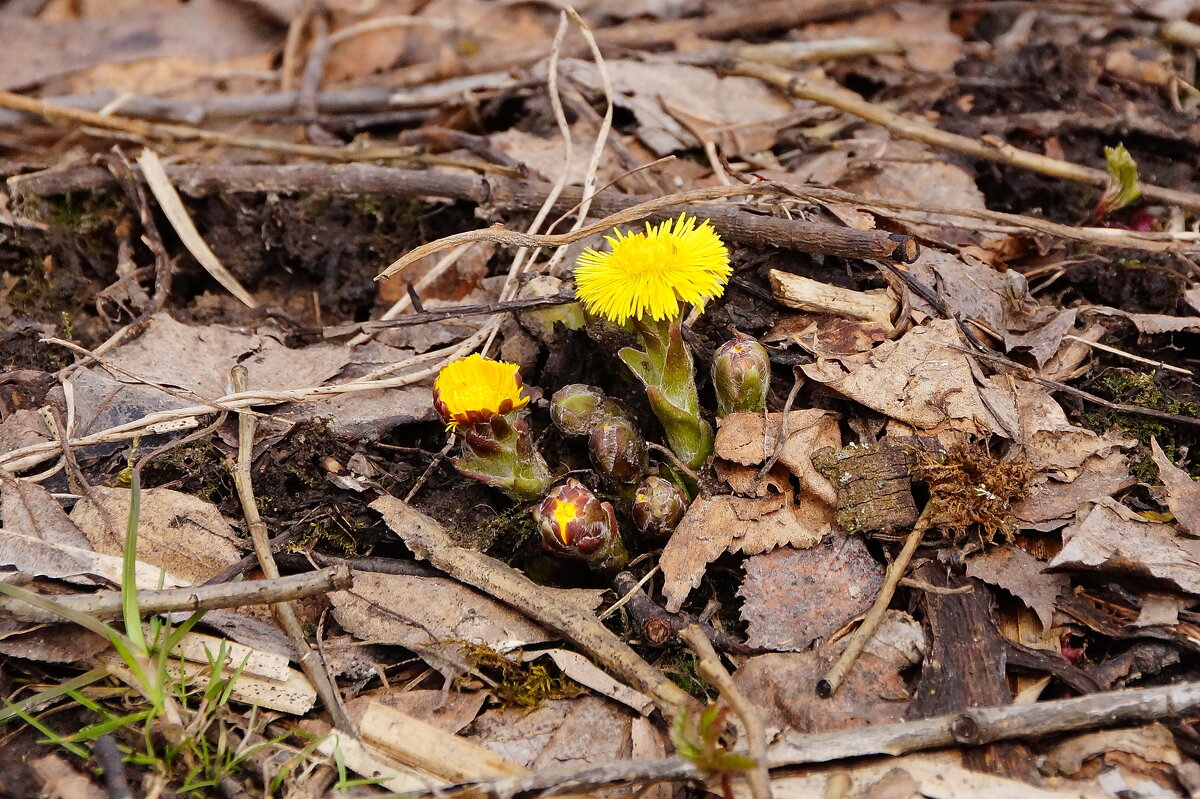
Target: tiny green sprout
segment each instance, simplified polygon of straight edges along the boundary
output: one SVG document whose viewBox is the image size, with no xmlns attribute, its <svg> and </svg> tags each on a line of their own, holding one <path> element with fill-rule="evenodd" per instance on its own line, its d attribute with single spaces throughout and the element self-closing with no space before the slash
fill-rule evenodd
<svg viewBox="0 0 1200 799">
<path fill-rule="evenodd" d="M 1105 158 L 1108 174 L 1108 184 L 1093 213 L 1093 218 L 1099 220 L 1129 205 L 1141 196 L 1138 180 L 1138 166 L 1122 143 L 1115 147 L 1105 147 Z"/>
<path fill-rule="evenodd" d="M 754 760 L 744 755 L 726 750 L 719 739 L 726 729 L 730 707 L 719 701 L 705 707 L 697 717 L 687 706 L 680 709 L 670 730 L 670 737 L 678 755 L 691 762 L 703 771 L 719 777 L 726 798 L 733 796 L 729 778 L 735 772 L 745 771 L 758 765 Z"/>
</svg>

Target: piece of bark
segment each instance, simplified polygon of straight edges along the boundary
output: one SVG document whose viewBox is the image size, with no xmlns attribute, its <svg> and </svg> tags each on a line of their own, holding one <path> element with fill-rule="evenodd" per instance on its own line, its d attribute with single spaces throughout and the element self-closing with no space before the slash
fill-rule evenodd
<svg viewBox="0 0 1200 799">
<path fill-rule="evenodd" d="M 839 449 L 825 448 L 813 454 L 812 463 L 837 489 L 837 523 L 849 532 L 866 532 L 888 528 L 909 529 L 916 521 L 918 514 L 912 493 L 909 472 L 912 459 L 902 449 L 886 442 L 870 447 L 856 446 Z"/>
<path fill-rule="evenodd" d="M 774 298 L 787 307 L 807 312 L 829 314 L 858 320 L 889 324 L 898 306 L 897 302 L 887 294 L 887 290 L 877 290 L 862 292 L 836 286 L 778 270 L 773 269 L 768 272 Z"/>
<path fill-rule="evenodd" d="M 1006 679 L 1006 647 L 993 618 L 993 599 L 985 583 L 973 579 L 974 592 L 959 594 L 923 592 L 922 600 L 925 606 L 931 642 L 906 718 L 919 719 L 978 707 L 1007 705 L 1013 701 Z M 971 768 L 1013 778 L 1028 779 L 1036 776 L 1029 751 L 1023 744 L 1001 743 L 970 750 L 964 756 L 964 764 Z M 963 578 L 948 574 L 944 566 L 928 563 L 916 571 L 916 579 L 938 587 L 955 588 L 968 584 Z"/>
</svg>

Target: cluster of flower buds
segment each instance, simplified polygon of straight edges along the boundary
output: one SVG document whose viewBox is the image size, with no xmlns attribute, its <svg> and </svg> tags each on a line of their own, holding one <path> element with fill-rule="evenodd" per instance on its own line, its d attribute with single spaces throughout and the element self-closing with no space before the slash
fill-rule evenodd
<svg viewBox="0 0 1200 799">
<path fill-rule="evenodd" d="M 654 543 L 661 543 L 665 541 L 681 520 L 688 506 L 687 499 L 682 490 L 673 483 L 661 477 L 648 476 L 638 485 L 632 502 L 631 515 L 636 529 L 646 538 Z"/>
<path fill-rule="evenodd" d="M 551 419 L 563 433 L 573 436 L 588 436 L 590 459 L 596 471 L 604 478 L 619 488 L 632 486 L 645 474 L 648 464 L 646 443 L 621 405 L 610 398 L 599 388 L 583 384 L 572 384 L 562 388 L 552 396 L 550 407 Z"/>
<path fill-rule="evenodd" d="M 727 342 L 715 351 L 712 363 L 712 380 L 718 403 L 718 415 L 722 417 L 738 412 L 761 412 L 764 408 L 771 376 L 769 357 L 767 350 L 755 340 L 738 338 Z"/>
<path fill-rule="evenodd" d="M 620 571 L 628 561 L 628 553 L 620 535 L 615 512 L 611 504 L 600 500 L 585 485 L 570 477 L 566 482 L 552 489 L 534 512 L 545 551 L 564 557 L 586 561 L 593 569 L 609 573 Z"/>
</svg>

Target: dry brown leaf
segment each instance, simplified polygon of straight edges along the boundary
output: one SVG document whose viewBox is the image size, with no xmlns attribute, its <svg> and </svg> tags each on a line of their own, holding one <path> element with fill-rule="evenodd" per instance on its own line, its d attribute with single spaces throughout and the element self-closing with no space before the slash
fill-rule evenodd
<svg viewBox="0 0 1200 799">
<path fill-rule="evenodd" d="M 137 545 L 139 562 L 164 569 L 193 584 L 203 583 L 224 569 L 240 561 L 242 557 L 241 539 L 216 506 L 191 495 L 163 488 L 150 488 L 141 490 Z M 117 488 L 96 487 L 76 504 L 70 518 L 85 534 L 96 552 L 119 558 L 123 554 L 126 525 L 130 508 L 130 490 Z"/>
<path fill-rule="evenodd" d="M 1059 478 L 1072 479 L 1078 475 L 1090 458 L 1107 456 L 1116 451 L 1137 446 L 1137 440 L 1122 436 L 1119 430 L 1114 428 L 1101 435 L 1070 423 L 1058 402 L 1043 387 L 1019 380 L 1015 385 L 1019 428 L 1025 457 L 1038 469 L 1058 472 Z"/>
<path fill-rule="evenodd" d="M 614 88 L 614 104 L 632 112 L 637 119 L 637 137 L 658 156 L 699 147 L 700 143 L 664 106 L 705 121 L 712 127 L 737 126 L 719 139 L 723 150 L 731 155 L 752 153 L 774 145 L 778 128 L 791 123 L 788 118 L 798 106 L 796 102 L 766 87 L 760 81 L 739 77 L 720 77 L 711 69 L 666 62 L 647 63 L 628 60 L 610 60 L 605 64 Z M 595 64 L 565 58 L 561 63 L 562 72 L 596 92 L 603 90 Z"/>
<path fill-rule="evenodd" d="M 490 136 L 489 140 L 497 149 L 533 170 L 535 174 L 551 181 L 557 180 L 564 170 L 565 156 L 563 140 L 558 134 L 551 138 L 545 138 L 513 128 Z M 571 127 L 572 149 L 572 161 L 566 169 L 568 184 L 582 185 L 587 174 L 595 142 L 595 133 L 578 125 Z M 598 173 L 599 183 L 605 184 L 625 171 L 611 149 L 606 149 L 601 159 Z"/>
<path fill-rule="evenodd" d="M 463 644 L 485 645 L 499 652 L 556 639 L 555 635 L 515 611 L 483 594 L 448 578 L 411 576 L 364 572 L 356 575 L 354 589 L 329 594 L 334 617 L 344 629 L 362 640 L 405 647 L 424 654 L 438 670 L 452 670 L 466 662 L 460 651 Z M 599 604 L 601 591 L 580 589 L 544 589 L 557 593 L 564 602 L 573 602 L 590 610 Z M 428 600 L 432 595 L 438 598 L 435 603 Z"/>
<path fill-rule="evenodd" d="M 36 410 L 22 409 L 6 414 L 0 424 L 0 452 L 7 452 L 53 441 L 54 437 L 45 420 Z"/>
<path fill-rule="evenodd" d="M 488 696 L 485 691 L 465 692 L 433 690 L 421 690 L 397 691 L 393 688 L 381 688 L 363 694 L 346 702 L 346 709 L 351 718 L 357 718 L 373 703 L 394 707 L 406 714 L 453 734 L 459 733 L 476 719 Z"/>
<path fill-rule="evenodd" d="M 847 643 L 845 637 L 826 652 L 811 650 L 800 653 L 772 654 L 751 657 L 735 672 L 734 679 L 751 700 L 766 712 L 768 726 L 778 729 L 790 728 L 802 733 L 821 732 L 901 721 L 908 703 L 909 693 L 901 672 L 920 662 L 925 636 L 917 622 L 899 611 L 889 611 L 877 632 L 838 691 L 829 699 L 818 698 L 814 688 Z"/>
<path fill-rule="evenodd" d="M 0 527 L 5 531 L 35 538 L 54 544 L 63 544 L 84 549 L 91 549 L 88 539 L 70 519 L 60 504 L 42 485 L 26 480 L 8 477 L 0 480 Z"/>
<path fill-rule="evenodd" d="M 692 589 L 699 585 L 708 564 L 725 552 L 756 554 L 784 545 L 803 548 L 815 545 L 834 529 L 832 506 L 814 497 L 804 497 L 799 504 L 793 504 L 790 490 L 787 494 L 753 498 L 724 495 L 697 498 L 691 505 L 665 547 L 659 563 L 664 575 L 663 593 L 667 610 L 677 612 Z"/>
<path fill-rule="evenodd" d="M 7 656 L 52 663 L 74 663 L 92 657 L 110 646 L 110 642 L 104 637 L 73 624 L 32 625 L 0 616 L 0 653 Z"/>
<path fill-rule="evenodd" d="M 1087 312 L 1124 318 L 1131 322 L 1141 334 L 1152 335 L 1170 332 L 1200 332 L 1200 316 L 1192 317 L 1180 317 L 1162 314 L 1134 313 L 1115 308 L 1100 306 L 1088 306 Z"/>
<path fill-rule="evenodd" d="M 1156 439 L 1152 437 L 1152 458 L 1159 471 L 1159 476 L 1166 488 L 1166 502 L 1181 530 L 1189 535 L 1200 537 L 1200 482 L 1195 481 L 1188 473 L 1171 463 L 1162 450 Z"/>
<path fill-rule="evenodd" d="M 967 575 L 1004 589 L 1019 599 L 1036 614 L 1044 630 L 1049 630 L 1052 624 L 1056 598 L 1070 587 L 1070 579 L 1065 575 L 1045 572 L 1046 564 L 1022 549 L 1010 546 L 993 548 L 974 556 L 967 561 Z"/>
<path fill-rule="evenodd" d="M 1069 521 L 1082 503 L 1094 500 L 1099 497 L 1110 497 L 1136 484 L 1137 480 L 1130 474 L 1128 459 L 1123 453 L 1114 451 L 1104 455 L 1089 457 L 1077 470 L 1072 480 L 1062 473 L 1044 473 L 1034 478 L 1027 497 L 1013 504 L 1013 514 L 1020 528 L 1045 531 L 1057 529 Z"/>
<path fill-rule="evenodd" d="M 747 643 L 752 647 L 784 651 L 803 651 L 816 639 L 826 637 L 871 606 L 883 583 L 884 568 L 869 552 L 862 538 L 836 531 L 819 545 L 803 550 L 785 547 L 748 558 L 744 565 L 746 576 L 738 593 L 745 601 L 740 615 L 748 624 Z"/>
<path fill-rule="evenodd" d="M 49 542 L 0 529 L 0 562 L 14 566 L 17 570 L 33 575 L 65 580 L 86 585 L 95 585 L 96 578 L 111 585 L 120 585 L 122 578 L 122 559 L 118 556 L 98 553 L 91 549 Z M 158 567 L 139 562 L 136 567 L 138 588 L 153 589 L 159 587 L 159 577 L 162 572 Z M 163 587 L 172 588 L 190 584 L 187 580 L 168 571 L 163 578 Z"/>
<path fill-rule="evenodd" d="M 962 39 L 950 30 L 950 9 L 927 3 L 905 2 L 896 4 L 894 8 L 860 16 L 848 21 L 804 26 L 804 36 L 808 39 L 829 39 L 854 36 L 886 38 L 896 40 L 904 47 L 905 56 L 877 55 L 876 60 L 892 69 L 903 70 L 910 67 L 919 71 L 949 73 L 962 55 Z"/>
<path fill-rule="evenodd" d="M 853 320 L 825 314 L 796 313 L 784 316 L 762 339 L 764 343 L 793 342 L 819 358 L 856 355 L 870 350 L 888 337 L 892 330 L 892 325 L 878 322 Z"/>
<path fill-rule="evenodd" d="M 296 350 L 285 347 L 273 338 L 218 325 L 192 326 L 181 324 L 164 312 L 155 315 L 142 336 L 115 349 L 108 357 L 111 363 L 139 376 L 161 384 L 187 389 L 205 398 L 214 399 L 231 391 L 230 369 L 240 363 L 248 369 L 248 385 L 254 390 L 282 390 L 317 386 L 340 372 L 350 359 L 347 347 L 331 344 L 316 345 Z"/>
<path fill-rule="evenodd" d="M 1010 436 L 1003 425 L 981 396 L 970 361 L 964 353 L 967 346 L 953 320 L 935 319 L 908 332 L 898 341 L 884 342 L 870 353 L 850 358 L 831 358 L 801 367 L 807 377 L 886 416 L 925 431 L 950 423 L 962 434 Z"/>
<path fill-rule="evenodd" d="M 1049 566 L 1079 569 L 1097 569 L 1104 572 L 1161 580 L 1193 595 L 1200 594 L 1200 541 L 1184 538 L 1168 525 L 1149 521 L 1107 496 L 1079 512 L 1078 520 L 1063 531 L 1063 548 Z"/>
<path fill-rule="evenodd" d="M 1144 767 L 1173 770 L 1184 763 L 1170 729 L 1157 722 L 1143 727 L 1132 727 L 1125 729 L 1108 729 L 1104 731 L 1077 735 L 1052 746 L 1045 756 L 1045 773 L 1078 777 L 1090 761 L 1097 762 L 1092 771 L 1117 764 L 1129 765 L 1131 756 L 1139 759 Z"/>
<path fill-rule="evenodd" d="M 580 765 L 606 763 L 629 756 L 631 726 L 637 714 L 607 700 L 592 695 L 572 700 L 552 700 L 533 710 L 517 708 L 490 710 L 481 715 L 467 734 L 470 739 L 507 758 L 533 770 L 572 764 Z"/>
<path fill-rule="evenodd" d="M 7 43 L 0 55 L 0 89 L 18 90 L 51 78 L 94 66 L 185 53 L 201 54 L 211 62 L 273 49 L 280 41 L 281 29 L 264 26 L 254 13 L 237 5 L 217 0 L 194 0 L 171 8 L 140 10 L 137 14 L 122 13 L 60 22 L 49 22 L 12 15 L 0 15 L 0 41 Z"/>
<path fill-rule="evenodd" d="M 781 427 L 782 414 L 776 413 L 767 414 L 765 424 L 763 414 L 745 413 L 730 414 L 720 421 L 714 447 L 715 454 L 720 458 L 745 466 L 758 466 L 773 454 L 781 432 L 786 432 L 777 462 L 782 465 L 798 479 L 800 492 L 803 497 L 815 497 L 831 506 L 836 502 L 836 489 L 812 464 L 811 454 L 824 447 L 841 445 L 837 414 L 819 409 L 806 409 L 790 412 L 785 425 Z"/>
<path fill-rule="evenodd" d="M 42 799 L 105 799 L 109 794 L 97 785 L 82 769 L 78 769 L 56 752 L 30 761 L 30 765 L 41 781 L 41 790 L 37 795 Z"/>
</svg>

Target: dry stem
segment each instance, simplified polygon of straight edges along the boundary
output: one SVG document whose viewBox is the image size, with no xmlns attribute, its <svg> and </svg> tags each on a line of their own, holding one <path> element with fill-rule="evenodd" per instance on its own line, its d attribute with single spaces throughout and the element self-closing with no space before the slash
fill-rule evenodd
<svg viewBox="0 0 1200 799">
<path fill-rule="evenodd" d="M 742 61 L 727 65 L 727 74 L 757 78 L 796 97 L 824 104 L 882 126 L 898 136 L 986 160 L 1002 163 L 1047 175 L 1104 188 L 1109 180 L 1107 172 L 1020 149 L 1001 142 L 986 142 L 943 131 L 931 125 L 908 118 L 887 110 L 846 89 L 814 83 L 793 72 L 768 64 Z M 1200 209 L 1200 194 L 1142 183 L 1138 185 L 1144 197 L 1195 211 Z"/>
<path fill-rule="evenodd" d="M 266 579 L 158 590 L 139 590 L 138 595 L 139 609 L 144 613 L 192 612 L 290 601 L 352 587 L 350 565 L 342 563 L 331 567 L 295 575 Z M 58 596 L 55 601 L 69 608 L 102 619 L 117 618 L 121 613 L 121 598 L 118 591 L 105 591 L 96 594 Z M 0 610 L 20 620 L 41 623 L 62 621 L 59 615 L 45 613 L 22 602 L 0 599 Z"/>
<path fill-rule="evenodd" d="M 880 624 L 895 592 L 930 522 L 928 507 L 917 521 L 896 558 L 889 567 L 883 586 L 873 605 L 835 664 L 817 684 L 816 691 L 819 696 L 828 698 L 834 693 L 843 681 Z"/>
<path fill-rule="evenodd" d="M 687 643 L 699 657 L 698 673 L 718 689 L 721 695 L 741 720 L 746 731 L 748 755 L 754 760 L 755 766 L 746 773 L 747 780 L 753 799 L 768 799 L 772 797 L 767 761 L 767 742 L 763 718 L 758 708 L 743 693 L 726 670 L 704 632 L 696 625 L 691 625 L 679 633 L 679 637 Z"/>
<path fill-rule="evenodd" d="M 280 575 L 271 550 L 267 528 L 258 511 L 254 495 L 251 471 L 253 444 L 257 420 L 252 413 L 239 413 L 239 441 L 237 465 L 234 474 L 236 488 L 260 567 L 268 579 L 278 579 Z M 302 628 L 291 606 L 284 602 L 271 605 L 275 618 L 291 640 L 299 656 L 300 665 L 330 713 L 335 727 L 350 734 L 354 733 L 354 726 L 346 712 L 339 695 L 318 655 L 309 645 Z M 238 366 L 233 371 L 234 388 L 245 392 L 247 373 L 246 367 Z"/>
</svg>

